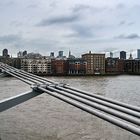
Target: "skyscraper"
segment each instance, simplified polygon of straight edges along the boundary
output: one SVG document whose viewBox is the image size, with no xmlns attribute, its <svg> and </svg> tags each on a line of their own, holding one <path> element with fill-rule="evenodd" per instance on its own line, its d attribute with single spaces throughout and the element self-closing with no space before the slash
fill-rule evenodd
<svg viewBox="0 0 140 140">
<path fill-rule="evenodd" d="M 8 54 L 8 50 L 6 49 L 3 50 L 3 55 L 4 57 L 8 57 L 9 55 Z"/>
<path fill-rule="evenodd" d="M 23 57 L 23 54 L 20 50 L 17 54 L 18 59 L 19 58 Z"/>
<path fill-rule="evenodd" d="M 54 52 L 51 52 L 50 55 L 50 57 L 54 57 Z"/>
<path fill-rule="evenodd" d="M 113 52 L 110 52 L 110 58 L 113 58 Z"/>
<path fill-rule="evenodd" d="M 27 51 L 25 51 L 27 50 L 23 51 L 23 56 L 26 56 L 27 55 Z"/>
<path fill-rule="evenodd" d="M 59 51 L 58 57 L 59 55 L 59 57 L 63 57 L 63 51 Z"/>
<path fill-rule="evenodd" d="M 126 52 L 125 51 L 121 51 L 120 54 L 120 59 L 126 59 Z"/>
<path fill-rule="evenodd" d="M 140 49 L 137 49 L 137 58 L 140 59 Z"/>
</svg>

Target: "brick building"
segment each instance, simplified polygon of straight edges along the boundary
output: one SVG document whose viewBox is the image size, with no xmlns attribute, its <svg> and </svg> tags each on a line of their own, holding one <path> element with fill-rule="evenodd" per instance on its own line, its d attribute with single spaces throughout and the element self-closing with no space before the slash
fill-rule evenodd
<svg viewBox="0 0 140 140">
<path fill-rule="evenodd" d="M 66 75 L 67 73 L 68 65 L 66 60 L 60 59 L 54 59 L 51 61 L 52 73 L 54 75 Z"/>
<path fill-rule="evenodd" d="M 100 74 L 105 74 L 105 54 L 97 54 L 89 52 L 90 53 L 83 54 L 82 57 L 87 63 L 87 74 L 86 72 L 87 75 Z"/>
<path fill-rule="evenodd" d="M 87 62 L 81 58 L 75 58 L 71 59 L 68 59 L 67 61 L 68 65 L 68 69 L 67 74 L 70 75 L 85 75 L 86 73 L 87 66 Z"/>
<path fill-rule="evenodd" d="M 140 60 L 138 59 L 136 59 L 130 60 L 129 59 L 125 61 L 125 72 L 131 74 L 140 74 Z"/>
<path fill-rule="evenodd" d="M 124 62 L 126 62 L 122 59 L 116 58 L 107 57 L 109 58 L 106 58 L 105 66 L 105 70 L 106 74 L 122 74 L 124 71 Z"/>
</svg>

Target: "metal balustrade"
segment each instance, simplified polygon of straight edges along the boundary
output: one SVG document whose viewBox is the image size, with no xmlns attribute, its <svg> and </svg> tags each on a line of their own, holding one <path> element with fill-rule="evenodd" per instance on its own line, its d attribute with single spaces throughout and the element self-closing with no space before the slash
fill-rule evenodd
<svg viewBox="0 0 140 140">
<path fill-rule="evenodd" d="M 86 92 L 72 87 L 66 84 L 55 82 L 42 77 L 37 76 L 33 74 L 17 69 L 5 64 L 1 63 L 0 64 L 0 68 L 2 72 L 10 75 L 15 77 L 31 86 L 32 91 L 24 93 L 4 100 L 0 101 L 0 112 L 1 112 L 30 99 L 43 93 L 46 93 L 59 99 L 78 108 L 109 122 L 118 126 L 135 134 L 140 136 L 140 107 L 135 106 L 126 104 L 121 102 L 97 95 Z"/>
</svg>

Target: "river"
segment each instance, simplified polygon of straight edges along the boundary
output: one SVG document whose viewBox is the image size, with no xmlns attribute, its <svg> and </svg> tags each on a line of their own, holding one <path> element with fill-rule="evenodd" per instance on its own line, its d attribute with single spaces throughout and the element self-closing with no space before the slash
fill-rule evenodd
<svg viewBox="0 0 140 140">
<path fill-rule="evenodd" d="M 0 113 L 0 140 L 139 140 L 139 137 L 112 124 L 98 118 L 70 105 L 51 96 L 45 93 L 41 95 L 23 103 L 4 112 Z M 46 77 L 49 79 L 60 82 L 66 83 L 72 86 L 89 92 L 107 97 L 130 104 L 140 106 L 140 76 L 134 76 L 125 75 L 121 76 L 116 76 L 94 77 Z M 0 77 L 0 100 L 30 90 L 29 86 L 13 77 Z"/>
</svg>

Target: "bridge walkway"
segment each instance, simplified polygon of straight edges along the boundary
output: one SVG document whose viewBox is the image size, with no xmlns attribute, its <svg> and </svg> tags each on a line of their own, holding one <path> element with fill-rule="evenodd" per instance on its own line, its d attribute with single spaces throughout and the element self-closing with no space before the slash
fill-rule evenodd
<svg viewBox="0 0 140 140">
<path fill-rule="evenodd" d="M 122 128 L 135 134 L 140 136 L 140 107 L 134 106 L 117 101 L 94 94 L 89 93 L 72 87 L 66 84 L 62 83 L 58 83 L 47 79 L 42 77 L 37 76 L 22 70 L 17 69 L 5 64 L 1 63 L 0 64 L 0 69 L 1 69 L 3 73 L 8 74 L 15 77 L 24 82 L 30 85 L 32 89 L 32 92 L 30 92 L 24 93 L 14 97 L 12 97 L 8 99 L 0 101 L 0 111 L 3 111 L 34 97 L 39 95 L 43 93 L 46 93 L 59 99 L 80 109 L 91 114 L 118 126 Z"/>
</svg>

